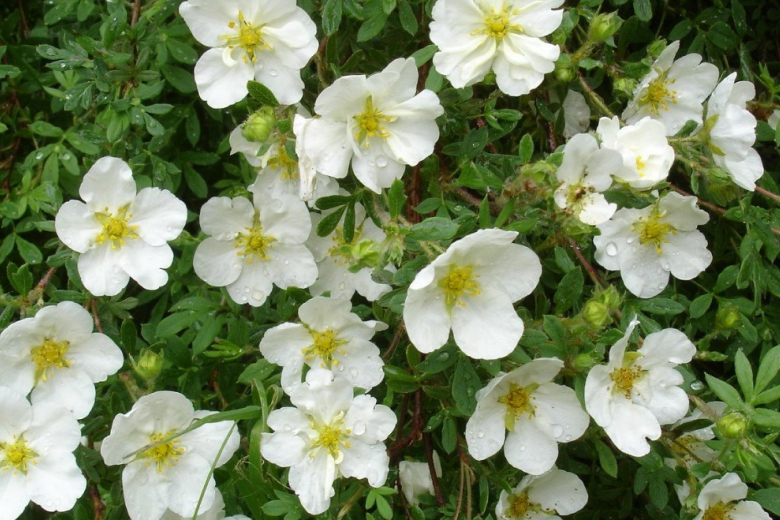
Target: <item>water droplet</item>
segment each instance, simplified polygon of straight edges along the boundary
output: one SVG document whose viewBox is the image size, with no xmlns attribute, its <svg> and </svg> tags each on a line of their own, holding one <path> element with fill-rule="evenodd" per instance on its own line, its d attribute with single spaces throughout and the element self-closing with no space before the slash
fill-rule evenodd
<svg viewBox="0 0 780 520">
<path fill-rule="evenodd" d="M 290 262 L 289 259 L 286 259 L 283 261 L 284 265 L 289 265 Z"/>
<path fill-rule="evenodd" d="M 241 304 L 242 303 L 246 303 L 248 300 L 248 296 L 246 295 L 242 295 L 240 299 Z"/>
<path fill-rule="evenodd" d="M 694 381 L 690 386 L 692 390 L 696 391 L 700 391 L 704 389 L 704 384 L 700 381 Z"/>
<path fill-rule="evenodd" d="M 274 69 L 270 69 L 272 70 L 269 70 L 269 75 L 273 77 L 276 77 L 278 75 L 278 71 Z"/>
<path fill-rule="evenodd" d="M 568 442 L 572 440 L 572 435 L 566 435 L 564 438 L 565 441 Z"/>
<path fill-rule="evenodd" d="M 377 157 L 376 161 L 377 167 L 378 165 L 381 169 L 387 166 L 388 162 L 387 158 L 385 156 L 381 155 Z"/>
<path fill-rule="evenodd" d="M 252 298 L 257 301 L 261 301 L 264 300 L 265 296 L 264 292 L 257 290 L 252 293 Z"/>
<path fill-rule="evenodd" d="M 608 242 L 606 246 L 606 251 L 607 255 L 611 256 L 615 256 L 618 252 L 618 250 L 617 245 L 613 242 Z"/>
<path fill-rule="evenodd" d="M 662 269 L 667 272 L 671 270 L 671 267 L 669 263 L 668 262 L 664 262 L 662 265 Z"/>
<path fill-rule="evenodd" d="M 338 287 L 340 290 L 344 290 L 346 286 L 347 285 L 343 282 L 339 283 Z"/>
<path fill-rule="evenodd" d="M 339 364 L 338 366 L 338 370 L 339 372 L 343 372 L 344 371 L 344 367 L 343 364 Z"/>
<path fill-rule="evenodd" d="M 552 432 L 553 436 L 557 439 L 561 437 L 562 436 L 564 431 L 563 427 L 557 424 L 553 424 L 551 427 Z"/>
<path fill-rule="evenodd" d="M 480 431 L 482 430 L 478 431 L 477 436 L 479 438 L 483 438 L 485 434 L 484 435 L 484 431 Z"/>
<path fill-rule="evenodd" d="M 62 160 L 66 160 L 64 161 L 70 160 L 71 156 L 69 153 L 66 153 L 62 155 Z"/>
<path fill-rule="evenodd" d="M 632 244 L 635 240 L 636 239 L 632 236 L 627 238 L 626 241 L 628 244 Z"/>
<path fill-rule="evenodd" d="M 290 424 L 285 424 L 283 427 L 284 431 L 290 431 L 291 429 L 292 428 Z"/>
<path fill-rule="evenodd" d="M 526 450 L 526 449 L 525 445 L 521 445 L 520 444 L 519 449 L 521 452 Z"/>
<path fill-rule="evenodd" d="M 439 359 L 442 361 L 447 361 L 450 355 L 446 351 L 439 356 Z"/>
<path fill-rule="evenodd" d="M 362 435 L 366 430 L 366 425 L 365 423 L 361 421 L 356 421 L 352 428 L 352 432 L 356 435 Z"/>
<path fill-rule="evenodd" d="M 37 152 L 39 153 L 36 153 L 35 158 L 37 160 L 41 160 L 43 158 L 43 154 L 41 152 Z"/>
</svg>

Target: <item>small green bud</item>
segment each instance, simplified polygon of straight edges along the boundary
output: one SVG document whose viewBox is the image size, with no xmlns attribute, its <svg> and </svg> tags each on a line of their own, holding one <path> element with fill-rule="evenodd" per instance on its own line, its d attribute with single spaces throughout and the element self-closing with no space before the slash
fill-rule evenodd
<svg viewBox="0 0 780 520">
<path fill-rule="evenodd" d="M 149 349 L 143 349 L 141 355 L 137 362 L 133 362 L 133 368 L 138 376 L 147 381 L 154 381 L 159 375 L 161 373 L 164 359 L 162 355 L 155 352 Z"/>
<path fill-rule="evenodd" d="M 597 362 L 592 355 L 583 353 L 576 356 L 573 362 L 573 366 L 579 371 L 586 371 L 593 367 Z"/>
<path fill-rule="evenodd" d="M 611 320 L 609 309 L 607 305 L 596 300 L 590 300 L 586 303 L 582 312 L 583 320 L 594 329 L 599 330 L 603 329 Z"/>
<path fill-rule="evenodd" d="M 654 58 L 660 55 L 667 46 L 666 40 L 656 40 L 650 44 L 647 48 L 649 56 Z"/>
<path fill-rule="evenodd" d="M 562 83 L 569 83 L 575 79 L 575 72 L 572 63 L 571 56 L 565 53 L 562 53 L 556 62 L 554 72 L 556 79 Z"/>
<path fill-rule="evenodd" d="M 387 235 L 385 239 L 380 246 L 380 250 L 381 258 L 380 265 L 386 265 L 388 264 L 399 265 L 403 258 L 405 250 L 405 241 L 403 235 L 399 232 L 386 229 Z"/>
<path fill-rule="evenodd" d="M 737 328 L 741 322 L 741 316 L 737 308 L 731 304 L 723 304 L 718 310 L 716 316 L 716 328 L 723 330 L 732 330 Z"/>
<path fill-rule="evenodd" d="M 748 420 L 741 412 L 731 412 L 720 418 L 717 422 L 717 428 L 722 437 L 733 439 L 743 438 L 748 428 Z"/>
<path fill-rule="evenodd" d="M 269 107 L 262 107 L 250 116 L 244 124 L 242 128 L 242 135 L 248 140 L 254 142 L 262 142 L 266 141 L 276 125 L 276 120 L 273 108 Z"/>
<path fill-rule="evenodd" d="M 380 256 L 379 246 L 374 240 L 363 240 L 352 246 L 346 245 L 341 248 L 349 257 L 351 265 L 349 271 L 356 272 L 366 267 L 375 267 L 379 264 Z"/>
<path fill-rule="evenodd" d="M 610 13 L 602 13 L 594 17 L 591 22 L 588 35 L 590 40 L 594 42 L 604 42 L 618 31 L 622 24 L 622 19 L 614 12 Z"/>
<path fill-rule="evenodd" d="M 627 78 L 619 78 L 614 81 L 613 85 L 615 90 L 619 93 L 628 98 L 632 97 L 637 85 L 637 81 L 635 79 Z"/>
</svg>

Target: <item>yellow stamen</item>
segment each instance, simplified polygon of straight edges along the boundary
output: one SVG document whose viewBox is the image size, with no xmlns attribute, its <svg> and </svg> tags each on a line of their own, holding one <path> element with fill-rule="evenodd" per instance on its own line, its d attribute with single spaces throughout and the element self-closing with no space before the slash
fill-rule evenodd
<svg viewBox="0 0 780 520">
<path fill-rule="evenodd" d="M 659 115 L 660 110 L 669 111 L 669 104 L 677 104 L 677 91 L 668 89 L 668 86 L 674 83 L 675 79 L 667 80 L 665 76 L 661 76 L 651 81 L 646 90 L 642 92 L 638 100 L 640 105 L 649 105 L 651 111 L 653 115 Z"/>
<path fill-rule="evenodd" d="M 4 442 L 0 443 L 0 468 L 4 471 L 13 471 L 14 475 L 19 472 L 27 474 L 29 464 L 37 465 L 37 453 L 29 447 L 23 437 L 17 437 L 13 443 Z"/>
<path fill-rule="evenodd" d="M 287 180 L 298 180 L 299 178 L 298 162 L 293 159 L 288 155 L 284 146 L 279 146 L 275 155 L 270 157 L 267 163 L 267 167 L 281 170 L 281 178 Z"/>
<path fill-rule="evenodd" d="M 730 504 L 727 504 L 719 501 L 716 505 L 707 508 L 701 520 L 729 520 L 732 518 L 729 512 L 734 507 Z"/>
<path fill-rule="evenodd" d="M 333 358 L 334 353 L 346 354 L 345 350 L 339 350 L 340 346 L 347 342 L 339 338 L 330 328 L 322 332 L 310 329 L 309 332 L 313 340 L 312 346 L 302 349 L 305 361 L 310 362 L 317 358 L 321 359 L 321 368 L 328 368 L 339 363 L 338 360 Z"/>
<path fill-rule="evenodd" d="M 36 382 L 41 381 L 46 381 L 49 375 L 49 369 L 66 368 L 70 366 L 70 361 L 64 357 L 67 352 L 69 347 L 69 342 L 65 341 L 61 342 L 57 342 L 47 337 L 42 344 L 31 349 L 31 361 L 36 364 L 35 377 Z"/>
<path fill-rule="evenodd" d="M 173 439 L 173 440 L 160 444 L 146 450 L 139 455 L 139 458 L 151 459 L 147 461 L 147 465 L 156 464 L 157 472 L 162 472 L 165 467 L 171 467 L 179 460 L 179 456 L 187 450 L 183 447 L 177 447 L 180 443 L 179 439 Z M 172 430 L 165 433 L 155 433 L 150 436 L 150 444 L 155 444 L 176 433 Z"/>
<path fill-rule="evenodd" d="M 254 26 L 244 18 L 243 12 L 239 10 L 238 17 L 238 24 L 234 20 L 228 23 L 229 29 L 234 29 L 238 26 L 238 33 L 221 36 L 226 40 L 226 44 L 229 49 L 236 47 L 244 49 L 243 61 L 246 63 L 250 61 L 253 63 L 257 61 L 257 55 L 265 49 L 272 49 L 271 45 L 266 42 L 263 38 L 263 26 Z"/>
<path fill-rule="evenodd" d="M 390 133 L 382 123 L 394 121 L 396 119 L 383 115 L 378 108 L 373 105 L 373 101 L 370 95 L 365 102 L 364 111 L 358 115 L 353 117 L 357 124 L 357 131 L 354 136 L 356 141 L 363 144 L 367 149 L 370 145 L 369 138 L 378 137 L 385 139 L 389 137 Z"/>
<path fill-rule="evenodd" d="M 506 514 L 512 518 L 519 519 L 523 519 L 532 507 L 529 499 L 526 493 L 524 491 L 523 493 L 510 495 L 508 499 L 509 499 L 510 506 Z"/>
<path fill-rule="evenodd" d="M 464 294 L 475 296 L 481 293 L 480 284 L 475 280 L 480 276 L 473 273 L 473 269 L 470 265 L 464 266 L 458 266 L 451 264 L 447 275 L 440 280 L 438 284 L 444 291 L 445 301 L 448 307 L 453 307 L 456 303 L 461 306 L 466 306 L 462 299 Z"/>
<path fill-rule="evenodd" d="M 534 384 L 524 388 L 511 382 L 509 392 L 498 398 L 498 402 L 504 404 L 507 408 L 505 415 L 505 425 L 510 432 L 514 430 L 515 421 L 525 414 L 531 416 L 534 414 L 535 408 L 531 401 L 531 395 L 538 385 Z"/>
<path fill-rule="evenodd" d="M 642 160 L 642 158 L 638 156 L 637 156 L 635 160 L 635 163 L 639 177 L 641 178 L 645 176 L 644 170 L 646 166 L 646 162 Z"/>
<path fill-rule="evenodd" d="M 620 392 L 623 393 L 626 398 L 630 398 L 632 390 L 636 381 L 642 377 L 642 367 L 638 365 L 631 367 L 621 367 L 614 370 L 610 373 L 610 377 L 615 383 L 615 389 Z"/>
<path fill-rule="evenodd" d="M 484 27 L 473 31 L 471 35 L 484 34 L 499 41 L 505 37 L 509 32 L 520 34 L 524 32 L 521 26 L 517 24 L 511 24 L 510 20 L 514 13 L 510 14 L 509 10 L 504 6 L 499 12 L 492 9 L 488 12 L 483 11 L 484 17 Z"/>
<path fill-rule="evenodd" d="M 138 225 L 129 225 L 129 221 L 132 217 L 132 214 L 128 213 L 129 206 L 124 206 L 118 210 L 115 215 L 109 213 L 109 208 L 104 208 L 104 212 L 95 213 L 95 217 L 102 226 L 102 230 L 96 239 L 96 244 L 102 244 L 108 240 L 112 249 L 118 249 L 126 244 L 128 239 L 134 239 L 138 237 L 137 233 Z"/>
<path fill-rule="evenodd" d="M 235 240 L 234 248 L 240 249 L 238 255 L 246 258 L 247 263 L 251 264 L 255 261 L 262 261 L 268 259 L 268 249 L 275 240 L 275 238 L 263 234 L 261 225 L 259 222 L 259 215 L 256 214 L 254 225 L 250 228 L 246 228 L 247 232 L 243 232 L 239 233 Z"/>
<path fill-rule="evenodd" d="M 671 225 L 663 220 L 666 214 L 665 212 L 659 212 L 655 208 L 646 219 L 641 217 L 632 227 L 633 231 L 639 233 L 639 237 L 640 243 L 644 246 L 651 244 L 655 247 L 656 253 L 661 254 L 662 250 L 662 243 L 667 243 L 670 241 L 665 237 L 669 234 L 675 234 L 678 232 Z"/>
</svg>

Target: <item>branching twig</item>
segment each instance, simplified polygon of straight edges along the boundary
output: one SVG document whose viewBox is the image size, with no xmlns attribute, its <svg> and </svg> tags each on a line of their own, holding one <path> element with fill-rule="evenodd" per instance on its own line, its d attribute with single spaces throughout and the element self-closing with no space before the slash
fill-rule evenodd
<svg viewBox="0 0 780 520">
<path fill-rule="evenodd" d="M 434 490 L 434 494 L 438 505 L 440 507 L 444 506 L 446 502 L 441 489 L 440 486 L 433 457 L 433 448 L 430 433 L 423 433 L 423 438 L 429 470 L 431 477 Z"/>
<path fill-rule="evenodd" d="M 578 259 L 590 276 L 594 283 L 600 287 L 605 287 L 605 283 L 601 278 L 596 270 L 584 256 L 575 240 L 568 238 L 568 242 Z"/>
<path fill-rule="evenodd" d="M 777 195 L 759 186 L 756 186 L 755 189 L 756 192 L 761 194 L 768 198 L 772 199 L 776 203 L 780 204 L 780 196 Z"/>
<path fill-rule="evenodd" d="M 615 114 L 606 106 L 606 104 L 599 94 L 594 91 L 587 82 L 582 72 L 578 72 L 579 80 L 585 91 L 591 100 L 592 103 L 605 115 L 610 118 L 614 117 Z"/>
<path fill-rule="evenodd" d="M 96 329 L 101 333 L 103 333 L 103 329 L 101 323 L 98 313 L 97 306 L 97 300 L 93 298 L 90 302 L 90 305 Z"/>
<path fill-rule="evenodd" d="M 45 289 L 56 270 L 56 268 L 50 268 L 45 275 L 44 275 L 36 286 L 36 289 L 41 290 Z"/>
</svg>

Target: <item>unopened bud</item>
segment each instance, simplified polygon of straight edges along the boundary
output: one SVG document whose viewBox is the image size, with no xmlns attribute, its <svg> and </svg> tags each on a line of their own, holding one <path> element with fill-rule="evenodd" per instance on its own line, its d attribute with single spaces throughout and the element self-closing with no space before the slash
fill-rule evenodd
<svg viewBox="0 0 780 520">
<path fill-rule="evenodd" d="M 741 316 L 737 308 L 733 305 L 729 304 L 725 304 L 720 307 L 716 315 L 716 328 L 723 330 L 732 330 L 737 328 L 741 322 Z"/>
<path fill-rule="evenodd" d="M 647 46 L 648 54 L 652 57 L 656 57 L 660 55 L 667 46 L 666 40 L 656 40 Z"/>
<path fill-rule="evenodd" d="M 573 363 L 574 367 L 580 371 L 584 371 L 588 370 L 594 366 L 597 362 L 592 355 L 583 353 L 576 356 Z"/>
<path fill-rule="evenodd" d="M 343 246 L 349 248 L 349 254 L 351 261 L 350 271 L 356 272 L 366 267 L 375 267 L 379 264 L 380 256 L 379 246 L 374 240 L 363 240 L 352 246 Z"/>
<path fill-rule="evenodd" d="M 575 72 L 572 63 L 571 56 L 565 53 L 562 53 L 556 62 L 554 72 L 556 79 L 562 83 L 570 83 L 575 77 Z"/>
<path fill-rule="evenodd" d="M 275 127 L 276 120 L 273 108 L 269 107 L 262 107 L 250 116 L 244 124 L 242 128 L 242 135 L 248 140 L 254 142 L 265 142 Z"/>
<path fill-rule="evenodd" d="M 734 439 L 742 438 L 746 433 L 748 426 L 748 420 L 741 412 L 731 412 L 719 419 L 716 424 L 719 433 L 725 438 Z"/>
<path fill-rule="evenodd" d="M 149 349 L 143 349 L 141 355 L 137 362 L 133 363 L 135 372 L 138 376 L 147 381 L 153 381 L 159 376 L 162 370 L 164 360 L 163 356 Z"/>
<path fill-rule="evenodd" d="M 405 250 L 404 236 L 396 231 L 387 230 L 387 236 L 380 246 L 381 258 L 380 265 L 392 264 L 397 266 L 401 263 Z"/>
<path fill-rule="evenodd" d="M 589 33 L 589 39 L 594 42 L 603 42 L 615 34 L 622 24 L 622 20 L 616 13 L 612 12 L 613 13 L 602 13 L 594 17 L 590 24 Z"/>
<path fill-rule="evenodd" d="M 637 86 L 637 82 L 635 79 L 627 78 L 619 78 L 614 81 L 613 86 L 616 92 L 620 93 L 625 97 L 630 98 L 632 97 Z"/>
<path fill-rule="evenodd" d="M 582 316 L 586 323 L 596 330 L 600 330 L 606 326 L 611 320 L 608 306 L 596 300 L 590 300 L 586 303 L 582 312 Z"/>
</svg>

